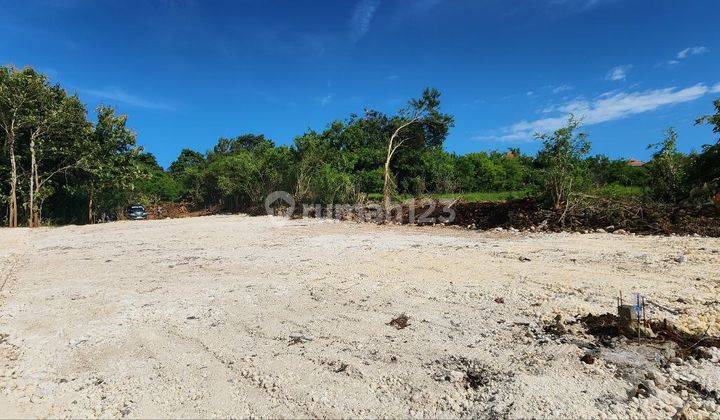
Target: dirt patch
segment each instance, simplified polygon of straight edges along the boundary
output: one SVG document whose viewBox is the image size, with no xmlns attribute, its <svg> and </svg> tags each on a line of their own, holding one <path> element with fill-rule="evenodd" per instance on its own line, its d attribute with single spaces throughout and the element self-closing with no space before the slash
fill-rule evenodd
<svg viewBox="0 0 720 420">
<path fill-rule="evenodd" d="M 436 360 L 431 366 L 437 370 L 434 378 L 439 381 L 444 381 L 459 384 L 467 389 L 476 391 L 483 387 L 487 386 L 494 381 L 502 381 L 506 382 L 511 380 L 513 376 L 511 372 L 502 373 L 495 370 L 477 360 L 470 359 L 465 357 L 451 356 L 446 359 Z"/>
<path fill-rule="evenodd" d="M 189 203 L 174 203 L 170 202 L 147 206 L 146 210 L 148 214 L 148 219 L 152 220 L 156 220 L 168 218 L 174 219 L 176 218 L 197 217 L 218 214 L 221 212 L 219 207 L 196 207 Z"/>
<path fill-rule="evenodd" d="M 712 237 L 720 237 L 720 207 L 712 205 L 672 205 L 647 200 L 630 198 L 621 200 L 601 199 L 586 200 L 566 209 L 550 210 L 534 197 L 501 202 L 469 202 L 454 200 L 421 199 L 405 201 L 385 219 L 378 211 L 381 203 L 371 203 L 367 206 L 361 206 L 361 211 L 352 206 L 341 207 L 325 206 L 311 207 L 305 210 L 297 205 L 293 217 L 328 218 L 368 222 L 388 222 L 401 224 L 432 225 L 438 224 L 468 227 L 475 229 L 486 230 L 498 228 L 537 231 L 569 231 L 590 232 L 598 230 L 621 233 L 632 233 L 649 235 L 666 234 L 688 235 L 695 234 Z M 211 215 L 223 213 L 221 207 L 195 208 L 190 203 L 164 203 L 147 207 L 149 219 L 179 218 Z M 245 208 L 245 212 L 254 216 L 265 216 L 265 208 L 254 206 Z M 285 216 L 288 208 L 280 207 L 275 209 L 276 215 Z"/>
<path fill-rule="evenodd" d="M 687 415 L 705 418 L 720 410 L 711 393 L 720 388 L 720 350 L 705 346 L 708 358 L 675 359 L 675 344 L 638 343 L 623 336 L 609 338 L 607 347 L 575 320 L 578 314 L 601 314 L 615 309 L 618 290 L 636 291 L 667 309 L 648 307 L 648 319 L 667 317 L 676 326 L 718 335 L 720 280 L 716 269 L 720 239 L 480 231 L 438 227 L 390 226 L 322 220 L 220 215 L 205 217 L 21 230 L 0 229 L 0 274 L 13 265 L 13 277 L 0 293 L 0 406 L 5 417 L 123 417 L 212 418 L 216 417 L 399 418 L 670 418 L 687 404 Z M 407 328 L 398 331 L 388 323 L 400 314 L 410 315 Z M 580 360 L 588 352 L 596 358 L 592 366 Z M 12 239 L 22 232 L 30 238 L 27 244 Z M 682 264 L 673 258 L 684 254 Z"/>
<path fill-rule="evenodd" d="M 409 318 L 406 314 L 402 314 L 392 319 L 392 320 L 387 324 L 399 330 L 403 329 L 410 325 L 409 322 Z"/>
<path fill-rule="evenodd" d="M 707 348 L 714 347 L 720 348 L 720 337 L 711 336 L 706 333 L 691 333 L 678 328 L 666 319 L 646 321 L 646 325 L 650 328 L 655 336 L 638 338 L 638 336 L 624 328 L 621 324 L 620 317 L 613 314 L 608 313 L 598 316 L 590 314 L 578 319 L 590 334 L 597 337 L 601 340 L 623 336 L 629 339 L 649 344 L 671 342 L 677 345 L 676 351 L 679 357 L 684 358 L 692 357 L 699 358 L 709 358 Z"/>
<path fill-rule="evenodd" d="M 720 210 L 713 205 L 699 206 L 678 206 L 637 199 L 614 200 L 602 199 L 581 203 L 569 209 L 563 209 L 555 211 L 546 209 L 535 199 L 528 198 L 497 203 L 493 202 L 455 202 L 426 200 L 407 203 L 403 209 L 402 224 L 415 219 L 419 225 L 440 223 L 447 214 L 447 206 L 453 210 L 455 215 L 454 219 L 443 224 L 466 226 L 484 230 L 496 228 L 527 230 L 580 231 L 600 229 L 613 231 L 646 234 L 697 234 L 705 236 L 720 237 Z"/>
</svg>

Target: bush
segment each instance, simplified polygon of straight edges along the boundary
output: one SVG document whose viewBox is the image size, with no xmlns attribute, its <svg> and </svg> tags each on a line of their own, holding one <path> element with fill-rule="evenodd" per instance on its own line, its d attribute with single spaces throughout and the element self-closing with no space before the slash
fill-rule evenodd
<svg viewBox="0 0 720 420">
<path fill-rule="evenodd" d="M 651 198 L 661 201 L 666 202 L 676 203 L 686 197 L 686 187 L 685 189 L 687 159 L 683 154 L 677 151 L 677 134 L 673 128 L 669 128 L 665 139 L 658 143 L 649 145 L 648 149 L 656 149 L 652 159 L 647 165 L 649 177 L 651 181 L 648 186 L 648 192 Z"/>
<path fill-rule="evenodd" d="M 550 201 L 554 209 L 558 209 L 569 204 L 569 200 L 574 193 L 585 189 L 590 185 L 590 180 L 585 159 L 590 150 L 590 144 L 585 133 L 576 133 L 580 126 L 580 122 L 571 116 L 566 126 L 557 130 L 552 134 L 537 135 L 536 137 L 543 141 L 543 147 L 538 154 L 538 162 L 541 168 L 538 175 L 539 186 L 544 189 L 544 194 Z"/>
</svg>

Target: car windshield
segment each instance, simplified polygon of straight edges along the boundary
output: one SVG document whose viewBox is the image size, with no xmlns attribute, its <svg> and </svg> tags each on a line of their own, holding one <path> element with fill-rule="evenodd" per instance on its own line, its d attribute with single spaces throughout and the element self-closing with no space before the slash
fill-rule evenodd
<svg viewBox="0 0 720 420">
<path fill-rule="evenodd" d="M 144 208 L 140 206 L 134 206 L 130 208 L 130 212 L 143 212 L 144 210 Z"/>
</svg>

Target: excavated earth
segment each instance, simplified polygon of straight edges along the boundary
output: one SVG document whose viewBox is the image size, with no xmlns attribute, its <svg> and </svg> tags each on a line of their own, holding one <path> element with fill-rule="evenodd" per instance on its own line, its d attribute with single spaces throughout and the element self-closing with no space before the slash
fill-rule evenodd
<svg viewBox="0 0 720 420">
<path fill-rule="evenodd" d="M 701 417 L 720 418 L 720 351 L 701 339 L 720 336 L 720 238 L 461 230 L 448 227 L 382 226 L 312 219 L 292 220 L 271 217 L 211 216 L 195 218 L 53 228 L 0 230 L 0 417 L 533 417 Z M 700 340 L 692 344 L 591 334 L 580 318 L 615 312 L 618 294 L 630 301 L 633 291 L 645 295 L 649 320 L 666 322 Z"/>
</svg>

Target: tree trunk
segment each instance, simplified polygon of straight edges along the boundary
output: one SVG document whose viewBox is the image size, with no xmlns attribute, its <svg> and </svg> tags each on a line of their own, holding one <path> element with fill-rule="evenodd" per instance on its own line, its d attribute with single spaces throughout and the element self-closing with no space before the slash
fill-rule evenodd
<svg viewBox="0 0 720 420">
<path fill-rule="evenodd" d="M 417 121 L 418 121 L 417 117 L 413 117 L 411 120 L 401 125 L 394 131 L 389 140 L 386 159 L 384 167 L 383 205 L 387 216 L 389 216 L 390 206 L 391 206 L 390 197 L 391 192 L 390 181 L 390 165 L 392 157 L 397 150 L 403 143 L 405 139 L 400 140 L 396 142 L 399 135 L 402 130 Z"/>
<path fill-rule="evenodd" d="M 94 186 L 91 184 L 89 191 L 88 202 L 88 224 L 93 224 L 93 202 Z"/>
<path fill-rule="evenodd" d="M 31 160 L 30 164 L 31 168 L 31 172 L 29 178 L 29 209 L 27 217 L 28 227 L 35 227 L 35 190 L 36 172 L 35 139 L 33 135 L 31 135 L 29 144 Z"/>
<path fill-rule="evenodd" d="M 384 166 L 384 175 L 383 198 L 383 206 L 387 217 L 388 217 L 390 209 L 391 204 L 390 199 L 391 190 L 390 185 L 390 163 L 395 150 L 394 145 L 395 140 L 400 129 L 399 127 L 393 134 L 388 142 L 388 146 L 386 158 Z"/>
<path fill-rule="evenodd" d="M 10 201 L 8 223 L 8 227 L 17 227 L 18 214 L 17 203 L 17 168 L 14 145 L 15 141 L 14 132 L 11 131 L 7 133 L 8 137 L 7 141 L 10 158 L 11 173 L 10 182 Z"/>
<path fill-rule="evenodd" d="M 40 204 L 35 203 L 34 208 L 33 219 L 33 223 L 35 227 L 40 227 L 41 223 L 42 199 Z M 38 165 L 36 159 L 34 162 L 35 170 L 34 168 L 35 186 L 35 200 L 37 201 L 40 196 L 40 190 L 41 186 L 39 176 Z"/>
<path fill-rule="evenodd" d="M 390 158 L 391 160 L 390 148 L 389 148 L 384 167 L 384 175 L 383 198 L 383 204 L 386 214 L 390 211 Z"/>
</svg>

